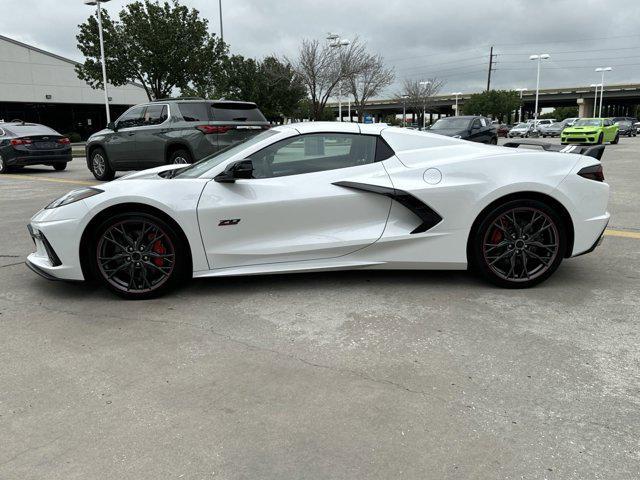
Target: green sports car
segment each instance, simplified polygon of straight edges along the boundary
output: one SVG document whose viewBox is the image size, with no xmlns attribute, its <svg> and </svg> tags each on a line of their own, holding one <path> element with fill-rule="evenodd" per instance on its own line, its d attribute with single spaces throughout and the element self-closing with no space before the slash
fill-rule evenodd
<svg viewBox="0 0 640 480">
<path fill-rule="evenodd" d="M 618 125 L 614 124 L 611 119 L 593 118 L 583 118 L 578 120 L 570 127 L 564 129 L 561 134 L 561 144 L 601 144 L 609 141 L 613 144 L 617 144 L 619 140 L 619 130 Z"/>
</svg>

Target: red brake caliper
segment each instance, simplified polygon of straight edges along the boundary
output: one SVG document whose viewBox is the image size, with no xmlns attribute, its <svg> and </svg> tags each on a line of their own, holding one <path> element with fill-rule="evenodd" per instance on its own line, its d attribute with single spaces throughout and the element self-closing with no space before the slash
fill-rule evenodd
<svg viewBox="0 0 640 480">
<path fill-rule="evenodd" d="M 500 229 L 496 228 L 493 232 L 491 238 L 492 245 L 493 244 L 497 244 L 501 241 L 503 237 L 503 233 L 502 232 Z"/>
<path fill-rule="evenodd" d="M 161 240 L 158 240 L 154 242 L 151 250 L 155 253 L 159 255 L 162 255 L 166 253 L 166 250 Z M 164 259 L 155 257 L 153 261 L 158 267 L 162 267 L 164 264 Z"/>
</svg>

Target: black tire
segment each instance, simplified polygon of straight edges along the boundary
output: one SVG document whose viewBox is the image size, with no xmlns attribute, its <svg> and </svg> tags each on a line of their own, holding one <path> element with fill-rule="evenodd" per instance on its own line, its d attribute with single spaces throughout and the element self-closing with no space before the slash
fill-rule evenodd
<svg viewBox="0 0 640 480">
<path fill-rule="evenodd" d="M 193 159 L 191 155 L 188 150 L 184 149 L 179 149 L 172 152 L 169 156 L 168 163 L 171 164 L 189 164 L 193 163 Z"/>
<path fill-rule="evenodd" d="M 498 144 L 498 140 L 497 137 L 493 137 L 490 141 L 489 143 L 492 145 L 496 145 Z"/>
<path fill-rule="evenodd" d="M 92 150 L 90 155 L 89 166 L 90 169 L 96 179 L 102 181 L 110 181 L 114 179 L 116 171 L 112 167 L 105 152 L 102 148 L 99 147 Z"/>
<path fill-rule="evenodd" d="M 53 168 L 57 171 L 62 171 L 66 169 L 67 167 L 67 162 L 61 162 L 53 164 Z"/>
<path fill-rule="evenodd" d="M 470 238 L 469 259 L 472 269 L 494 284 L 504 288 L 528 288 L 545 280 L 554 273 L 562 261 L 567 245 L 567 235 L 565 226 L 557 212 L 545 203 L 537 200 L 514 200 L 498 206 L 484 216 Z"/>
<path fill-rule="evenodd" d="M 614 144 L 618 144 L 619 142 L 619 133 L 617 133 L 614 139 L 611 143 Z"/>
<path fill-rule="evenodd" d="M 603 144 L 603 138 L 604 140 L 603 133 L 600 133 L 599 138 L 598 136 L 597 144 Z"/>
<path fill-rule="evenodd" d="M 133 212 L 116 215 L 105 221 L 92 232 L 88 252 L 90 256 L 93 276 L 114 293 L 124 298 L 133 300 L 153 298 L 165 294 L 190 275 L 190 260 L 188 247 L 173 227 L 162 219 L 147 213 Z"/>
<path fill-rule="evenodd" d="M 6 163 L 3 157 L 1 155 L 0 158 L 0 174 L 5 174 L 9 172 L 10 170 L 10 168 Z"/>
</svg>

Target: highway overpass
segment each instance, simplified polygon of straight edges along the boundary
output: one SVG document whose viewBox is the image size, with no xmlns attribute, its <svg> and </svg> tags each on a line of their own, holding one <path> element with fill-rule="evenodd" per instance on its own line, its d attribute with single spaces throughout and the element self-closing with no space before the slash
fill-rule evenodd
<svg viewBox="0 0 640 480">
<path fill-rule="evenodd" d="M 572 87 L 541 89 L 539 93 L 539 108 L 569 106 L 579 106 L 579 116 L 588 117 L 593 115 L 594 87 Z M 620 85 L 605 85 L 604 91 L 603 110 L 603 116 L 621 116 L 632 115 L 636 105 L 640 105 L 640 84 L 624 84 Z M 396 99 L 375 99 L 367 102 L 366 112 L 375 116 L 376 121 L 380 121 L 385 117 L 392 114 L 402 114 L 403 110 L 402 100 Z M 431 122 L 437 117 L 454 114 L 455 97 L 451 95 L 438 95 L 433 98 L 431 103 L 427 110 Z M 523 114 L 525 118 L 532 118 L 535 107 L 535 89 L 523 92 Z M 348 120 L 347 98 L 343 99 L 342 113 L 344 120 Z M 465 100 L 470 97 L 472 93 L 465 93 L 457 99 L 461 109 Z M 334 109 L 336 116 L 338 116 L 338 102 L 332 102 L 328 106 Z M 415 119 L 415 115 L 407 109 L 407 116 Z M 357 116 L 355 111 L 352 107 L 352 115 Z"/>
</svg>

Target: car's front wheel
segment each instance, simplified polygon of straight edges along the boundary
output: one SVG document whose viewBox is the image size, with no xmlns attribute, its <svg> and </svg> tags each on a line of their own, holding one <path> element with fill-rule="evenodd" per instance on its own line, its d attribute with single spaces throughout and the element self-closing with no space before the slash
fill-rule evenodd
<svg viewBox="0 0 640 480">
<path fill-rule="evenodd" d="M 102 181 L 109 181 L 114 179 L 116 171 L 111 166 L 107 158 L 106 154 L 102 148 L 96 148 L 91 152 L 90 159 L 90 169 L 96 179 Z"/>
<path fill-rule="evenodd" d="M 2 156 L 0 154 L 0 174 L 3 174 L 8 173 L 9 169 L 9 168 Z"/>
<path fill-rule="evenodd" d="M 173 227 L 158 217 L 145 213 L 130 213 L 117 215 L 105 221 L 94 232 L 91 251 L 95 276 L 111 291 L 127 299 L 145 299 L 161 295 L 176 285 L 179 280 L 185 278 L 189 266 L 187 247 Z"/>
<path fill-rule="evenodd" d="M 616 133 L 616 135 L 612 141 L 611 143 L 614 144 L 618 144 L 619 142 L 619 133 Z"/>
<path fill-rule="evenodd" d="M 478 227 L 470 240 L 469 254 L 472 267 L 488 280 L 499 286 L 509 288 L 526 288 L 537 284 L 548 278 L 560 266 L 566 247 L 566 230 L 560 216 L 548 205 L 537 200 L 514 200 L 498 206 L 482 218 Z"/>
<path fill-rule="evenodd" d="M 194 162 L 189 152 L 185 149 L 178 149 L 171 153 L 169 157 L 169 164 L 190 164 Z"/>
</svg>

